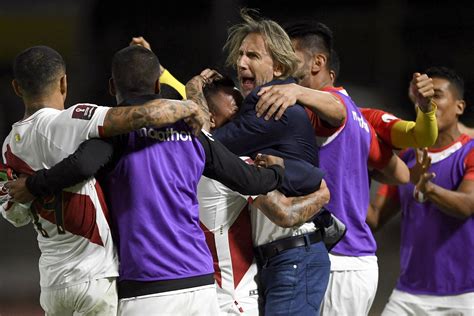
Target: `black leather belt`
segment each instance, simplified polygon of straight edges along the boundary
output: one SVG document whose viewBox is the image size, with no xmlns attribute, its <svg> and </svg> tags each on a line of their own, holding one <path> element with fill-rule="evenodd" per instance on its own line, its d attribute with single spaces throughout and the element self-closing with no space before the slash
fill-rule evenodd
<svg viewBox="0 0 474 316">
<path fill-rule="evenodd" d="M 274 241 L 270 243 L 260 246 L 256 248 L 256 255 L 261 259 L 268 259 L 274 256 L 279 254 L 283 251 L 294 248 L 299 247 L 306 246 L 322 241 L 321 229 L 314 232 L 286 238 Z"/>
<path fill-rule="evenodd" d="M 135 297 L 171 291 L 184 289 L 215 284 L 214 273 L 209 274 L 185 278 L 177 279 L 153 281 L 143 281 L 123 280 L 118 282 L 118 295 L 119 299 L 126 298 Z"/>
</svg>

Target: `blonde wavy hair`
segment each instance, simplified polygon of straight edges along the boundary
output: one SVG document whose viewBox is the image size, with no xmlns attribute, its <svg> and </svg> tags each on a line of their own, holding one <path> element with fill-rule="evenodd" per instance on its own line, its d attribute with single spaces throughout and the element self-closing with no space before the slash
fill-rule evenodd
<svg viewBox="0 0 474 316">
<path fill-rule="evenodd" d="M 235 67 L 239 56 L 239 51 L 241 44 L 247 35 L 253 33 L 261 34 L 264 39 L 266 47 L 270 54 L 274 63 L 280 67 L 282 74 L 278 79 L 285 79 L 296 75 L 298 61 L 290 38 L 279 24 L 269 19 L 255 19 L 249 13 L 259 13 L 255 10 L 245 8 L 240 10 L 240 14 L 244 22 L 233 26 L 229 28 L 227 40 L 223 49 L 228 51 L 228 56 L 225 63 L 229 66 Z"/>
</svg>

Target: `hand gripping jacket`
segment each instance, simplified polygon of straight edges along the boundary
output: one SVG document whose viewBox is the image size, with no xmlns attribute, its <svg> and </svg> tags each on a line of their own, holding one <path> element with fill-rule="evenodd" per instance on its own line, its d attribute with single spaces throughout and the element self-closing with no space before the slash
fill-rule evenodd
<svg viewBox="0 0 474 316">
<path fill-rule="evenodd" d="M 317 215 L 313 219 L 315 226 L 322 230 L 323 236 L 323 241 L 328 251 L 330 251 L 344 236 L 347 230 L 346 225 L 327 209 L 324 206 Z"/>
</svg>

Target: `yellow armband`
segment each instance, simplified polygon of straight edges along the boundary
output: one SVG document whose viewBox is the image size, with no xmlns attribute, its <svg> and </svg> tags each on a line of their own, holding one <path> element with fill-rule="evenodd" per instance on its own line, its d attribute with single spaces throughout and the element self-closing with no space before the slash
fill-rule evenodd
<svg viewBox="0 0 474 316">
<path fill-rule="evenodd" d="M 432 110 L 426 114 L 417 108 L 417 115 L 416 122 L 400 120 L 393 125 L 391 132 L 391 137 L 392 143 L 395 147 L 400 148 L 414 147 L 416 148 L 432 146 L 436 141 L 438 134 L 438 130 L 436 116 L 436 112 L 437 106 L 435 102 L 431 100 Z"/>
<path fill-rule="evenodd" d="M 169 71 L 165 69 L 161 75 L 160 78 L 160 84 L 166 84 L 170 86 L 174 89 L 181 95 L 183 99 L 187 99 L 186 98 L 185 86 L 174 77 Z"/>
</svg>

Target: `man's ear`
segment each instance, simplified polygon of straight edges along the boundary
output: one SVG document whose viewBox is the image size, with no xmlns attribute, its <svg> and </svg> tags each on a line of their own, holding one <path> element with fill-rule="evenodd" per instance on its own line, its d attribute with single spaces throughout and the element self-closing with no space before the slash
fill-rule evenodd
<svg viewBox="0 0 474 316">
<path fill-rule="evenodd" d="M 463 100 L 457 100 L 456 103 L 456 114 L 459 116 L 461 116 L 463 113 L 466 107 L 466 102 Z"/>
<path fill-rule="evenodd" d="M 330 72 L 330 78 L 333 85 L 334 85 L 336 77 L 336 75 L 334 71 L 332 69 Z"/>
<path fill-rule="evenodd" d="M 282 66 L 279 64 L 275 64 L 274 67 L 273 71 L 273 75 L 276 79 L 277 78 L 281 76 L 283 71 L 282 70 Z"/>
<path fill-rule="evenodd" d="M 109 93 L 110 95 L 115 97 L 116 95 L 116 90 L 114 81 L 112 77 L 110 78 L 109 79 Z"/>
<path fill-rule="evenodd" d="M 21 90 L 21 87 L 20 87 L 18 82 L 14 79 L 12 81 L 12 87 L 16 95 L 20 97 L 21 99 L 23 96 L 23 94 Z"/>
<path fill-rule="evenodd" d="M 160 92 L 160 83 L 158 78 L 155 83 L 155 94 L 159 94 Z"/>
<path fill-rule="evenodd" d="M 211 130 L 215 128 L 216 126 L 215 118 L 213 114 L 214 113 L 210 113 L 209 120 L 210 118 L 210 128 Z"/>
<path fill-rule="evenodd" d="M 60 79 L 60 90 L 65 100 L 67 93 L 67 77 L 65 73 Z"/>
<path fill-rule="evenodd" d="M 325 54 L 316 53 L 318 54 L 314 54 L 313 57 L 311 67 L 311 72 L 317 73 L 318 72 L 325 67 L 326 67 L 327 63 L 327 56 L 323 55 Z"/>
</svg>

